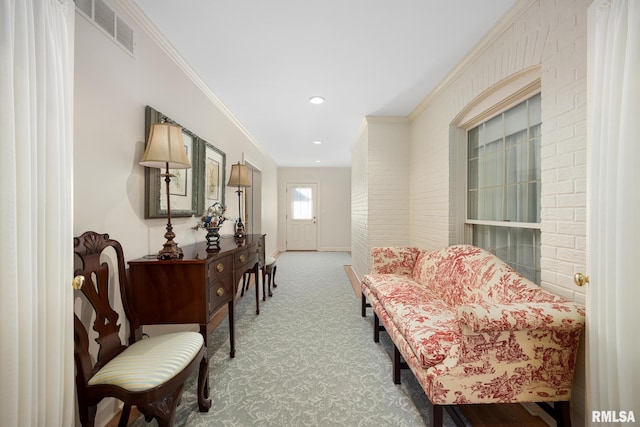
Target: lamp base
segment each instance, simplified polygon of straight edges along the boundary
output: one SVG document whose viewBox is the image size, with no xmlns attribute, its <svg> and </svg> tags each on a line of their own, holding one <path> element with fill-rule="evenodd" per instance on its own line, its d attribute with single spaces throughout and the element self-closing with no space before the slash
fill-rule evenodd
<svg viewBox="0 0 640 427">
<path fill-rule="evenodd" d="M 175 236 L 170 225 L 168 225 L 166 234 L 165 232 L 165 237 L 167 240 L 164 244 L 162 249 L 159 252 L 157 258 L 161 260 L 178 259 L 182 259 L 184 255 L 182 249 L 178 247 L 178 245 L 173 239 Z"/>
<path fill-rule="evenodd" d="M 241 218 L 238 218 L 238 219 L 235 224 L 235 230 L 234 237 L 236 240 L 240 239 L 244 239 L 246 235 L 245 232 L 245 228 L 243 223 L 242 222 Z"/>
</svg>

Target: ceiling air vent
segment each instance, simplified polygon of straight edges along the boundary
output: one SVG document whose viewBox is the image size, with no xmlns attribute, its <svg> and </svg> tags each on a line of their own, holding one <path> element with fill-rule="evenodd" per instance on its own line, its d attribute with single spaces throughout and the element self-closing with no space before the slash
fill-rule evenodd
<svg viewBox="0 0 640 427">
<path fill-rule="evenodd" d="M 115 12 L 112 7 L 107 4 L 104 0 L 74 0 L 78 10 L 95 25 L 101 29 L 106 34 L 119 45 L 132 54 L 134 53 L 134 33 L 132 28 L 119 16 Z"/>
</svg>

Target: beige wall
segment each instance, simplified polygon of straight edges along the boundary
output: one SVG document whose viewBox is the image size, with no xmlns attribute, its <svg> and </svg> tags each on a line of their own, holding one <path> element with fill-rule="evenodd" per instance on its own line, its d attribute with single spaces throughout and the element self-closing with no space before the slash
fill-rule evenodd
<svg viewBox="0 0 640 427">
<path fill-rule="evenodd" d="M 587 10 L 591 0 L 522 0 L 510 12 L 446 78 L 409 116 L 408 199 L 410 210 L 408 223 L 397 222 L 400 227 L 408 224 L 410 244 L 426 249 L 438 248 L 463 241 L 464 195 L 464 163 L 459 162 L 465 134 L 459 127 L 460 119 L 470 106 L 482 103 L 496 87 L 517 87 L 523 74 L 529 81 L 535 72 L 542 92 L 542 145 L 541 149 L 542 189 L 541 225 L 542 229 L 542 286 L 569 299 L 585 303 L 584 289 L 573 286 L 572 276 L 576 272 L 585 270 L 587 245 L 586 232 L 586 182 L 585 173 L 586 151 L 586 60 Z M 353 259 L 363 261 L 370 246 L 363 244 L 373 236 L 386 233 L 386 228 L 371 219 L 373 195 L 369 193 L 364 197 L 354 194 L 352 201 L 354 232 L 359 244 L 354 244 Z M 353 186 L 371 191 L 373 142 L 381 130 L 367 123 L 353 146 Z M 585 397 L 584 353 L 579 355 L 572 403 L 572 417 L 575 425 L 584 425 Z M 396 200 L 385 205 L 377 205 L 379 209 L 391 210 Z"/>
<path fill-rule="evenodd" d="M 137 164 L 144 147 L 144 111 L 147 104 L 167 115 L 226 153 L 226 172 L 228 176 L 232 164 L 246 157 L 261 169 L 263 182 L 263 232 L 267 233 L 267 253 L 275 253 L 277 245 L 277 167 L 273 160 L 262 151 L 220 105 L 191 80 L 133 18 L 121 10 L 115 10 L 134 28 L 136 43 L 134 57 L 111 40 L 77 11 L 76 15 L 75 70 L 74 229 L 76 234 L 89 230 L 108 233 L 122 243 L 127 257 L 132 258 L 156 252 L 163 246 L 166 219 L 144 219 L 144 168 Z M 176 218 L 172 220 L 178 243 L 184 245 L 204 239 L 204 232 L 191 230 L 198 218 Z M 236 194 L 228 188 L 225 194 L 229 217 L 237 217 Z M 233 233 L 230 220 L 223 228 L 222 233 Z"/>
<path fill-rule="evenodd" d="M 318 187 L 318 212 L 318 251 L 351 251 L 351 215 L 350 211 L 351 201 L 351 183 L 350 168 L 338 167 L 325 168 L 321 167 L 313 168 L 304 168 L 284 167 L 279 169 L 278 188 L 278 201 L 281 214 L 279 218 L 279 226 L 280 234 L 279 239 L 281 243 L 280 250 L 285 250 L 286 228 L 285 214 L 287 213 L 286 198 L 286 187 L 288 183 L 316 183 Z"/>
</svg>

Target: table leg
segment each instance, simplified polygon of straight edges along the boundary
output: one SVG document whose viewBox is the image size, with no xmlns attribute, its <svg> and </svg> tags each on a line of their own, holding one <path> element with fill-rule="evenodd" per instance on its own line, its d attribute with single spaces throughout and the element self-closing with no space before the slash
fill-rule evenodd
<svg viewBox="0 0 640 427">
<path fill-rule="evenodd" d="M 230 358 L 235 358 L 235 334 L 234 311 L 234 297 L 228 303 L 229 328 L 230 344 Z"/>
<path fill-rule="evenodd" d="M 254 272 L 255 282 L 254 286 L 255 286 L 256 307 L 256 315 L 260 315 L 259 308 L 259 272 L 258 263 L 256 263 L 253 268 Z"/>
</svg>

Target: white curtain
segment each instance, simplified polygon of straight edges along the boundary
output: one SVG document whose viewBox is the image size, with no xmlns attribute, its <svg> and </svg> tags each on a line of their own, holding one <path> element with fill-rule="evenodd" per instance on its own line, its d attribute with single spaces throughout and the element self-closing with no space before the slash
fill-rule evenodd
<svg viewBox="0 0 640 427">
<path fill-rule="evenodd" d="M 587 420 L 592 421 L 592 411 L 634 411 L 636 421 L 640 421 L 640 284 L 638 264 L 640 260 L 640 0 L 596 0 L 589 9 L 589 80 L 588 205 L 589 273 L 587 321 L 588 399 Z"/>
<path fill-rule="evenodd" d="M 73 272 L 72 240 L 73 98 L 73 34 L 75 11 L 72 0 L 0 0 L 0 389 L 0 424 L 8 426 L 71 426 L 74 422 L 73 307 L 71 281 Z"/>
</svg>

